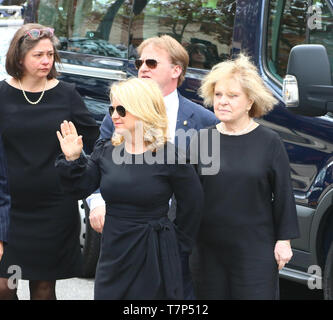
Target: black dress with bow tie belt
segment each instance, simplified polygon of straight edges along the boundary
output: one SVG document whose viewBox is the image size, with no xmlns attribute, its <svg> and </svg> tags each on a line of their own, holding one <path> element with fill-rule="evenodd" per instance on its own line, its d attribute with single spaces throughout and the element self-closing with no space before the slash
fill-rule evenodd
<svg viewBox="0 0 333 320">
<path fill-rule="evenodd" d="M 78 199 L 87 196 L 100 186 L 101 193 L 106 203 L 106 212 L 105 223 L 102 235 L 101 250 L 96 272 L 95 285 L 95 299 L 183 299 L 181 263 L 179 255 L 180 251 L 185 252 L 190 252 L 199 226 L 203 202 L 203 194 L 199 179 L 193 167 L 188 164 L 166 164 L 166 156 L 170 150 L 177 156 L 173 145 L 168 143 L 160 151 L 164 151 L 164 158 L 159 158 L 159 163 L 152 163 L 151 159 L 157 159 L 157 154 L 149 151 L 139 155 L 128 154 L 122 146 L 114 147 L 109 140 L 100 140 L 96 145 L 92 156 L 88 158 L 81 156 L 78 160 L 67 162 L 62 155 L 56 162 L 56 166 L 59 170 L 63 185 L 68 192 Z M 169 200 L 174 192 L 177 197 L 177 226 L 167 218 Z"/>
</svg>

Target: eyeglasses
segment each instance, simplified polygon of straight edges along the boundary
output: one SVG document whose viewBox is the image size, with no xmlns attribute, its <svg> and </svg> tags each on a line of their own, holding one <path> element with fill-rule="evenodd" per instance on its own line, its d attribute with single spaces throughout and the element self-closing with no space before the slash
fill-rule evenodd
<svg viewBox="0 0 333 320">
<path fill-rule="evenodd" d="M 144 63 L 146 64 L 148 68 L 153 69 L 155 69 L 157 67 L 158 61 L 154 59 L 148 59 L 144 60 L 140 59 L 136 59 L 138 60 L 135 60 L 135 65 L 137 69 L 140 69 L 141 67 Z"/>
<path fill-rule="evenodd" d="M 118 115 L 121 117 L 125 117 L 126 115 L 126 110 L 123 106 L 119 105 L 120 106 L 115 107 L 111 105 L 109 108 L 109 113 L 112 118 L 112 116 L 115 110 L 116 110 Z"/>
<path fill-rule="evenodd" d="M 42 29 L 33 29 L 26 31 L 25 36 L 25 37 L 28 36 L 32 39 L 35 40 L 39 39 L 40 37 L 46 34 L 52 37 L 54 34 L 54 29 L 52 28 L 44 28 Z"/>
</svg>

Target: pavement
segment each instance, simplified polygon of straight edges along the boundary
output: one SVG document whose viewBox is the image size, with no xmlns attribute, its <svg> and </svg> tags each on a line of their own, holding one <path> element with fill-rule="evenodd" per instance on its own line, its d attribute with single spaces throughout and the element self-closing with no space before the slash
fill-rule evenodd
<svg viewBox="0 0 333 320">
<path fill-rule="evenodd" d="M 56 284 L 56 296 L 58 300 L 93 300 L 94 295 L 93 290 L 94 292 L 94 279 L 72 278 L 73 279 L 58 280 Z M 29 286 L 29 282 L 26 280 L 19 280 L 18 290 L 17 293 L 19 300 L 30 300 Z"/>
</svg>

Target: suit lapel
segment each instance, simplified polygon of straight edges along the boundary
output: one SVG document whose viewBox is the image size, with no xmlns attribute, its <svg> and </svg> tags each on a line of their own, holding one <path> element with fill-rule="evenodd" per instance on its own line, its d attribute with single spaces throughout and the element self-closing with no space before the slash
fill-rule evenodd
<svg viewBox="0 0 333 320">
<path fill-rule="evenodd" d="M 185 98 L 178 93 L 179 101 L 179 106 L 177 118 L 176 130 L 180 129 L 184 129 L 186 131 L 191 128 L 193 128 L 192 119 L 191 119 L 193 115 L 193 111 L 188 104 Z"/>
<path fill-rule="evenodd" d="M 179 91 L 178 93 L 179 101 L 179 105 L 177 118 L 176 131 L 182 129 L 186 132 L 187 131 L 192 128 L 195 128 L 195 124 L 192 118 L 194 113 L 193 110 L 184 97 L 179 94 Z M 189 137 L 187 137 L 186 140 L 186 148 L 187 150 L 190 141 Z M 175 145 L 178 146 L 178 136 L 176 133 L 175 140 Z"/>
</svg>

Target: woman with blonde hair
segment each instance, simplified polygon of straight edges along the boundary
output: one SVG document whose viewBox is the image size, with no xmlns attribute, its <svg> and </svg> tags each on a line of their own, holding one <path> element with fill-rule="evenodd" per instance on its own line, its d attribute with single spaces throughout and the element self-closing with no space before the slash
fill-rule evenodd
<svg viewBox="0 0 333 320">
<path fill-rule="evenodd" d="M 166 111 L 163 98 L 157 85 L 151 81 L 142 81 L 134 77 L 131 81 L 124 81 L 112 86 L 110 92 L 110 101 L 117 100 L 117 97 L 121 97 L 121 104 L 124 108 L 118 108 L 120 114 L 125 113 L 125 108 L 129 113 L 128 117 L 124 117 L 120 116 L 114 123 L 116 129 L 112 138 L 112 144 L 116 146 L 123 143 L 131 149 L 133 147 L 133 151 L 136 152 L 134 149 L 140 147 L 145 151 L 148 150 L 154 151 L 164 146 L 167 141 L 168 133 L 168 123 Z M 132 139 L 136 134 L 131 130 L 142 130 L 143 138 L 141 147 L 139 142 Z M 129 120 L 127 119 L 132 116 L 131 120 L 141 120 L 136 122 L 137 126 L 130 127 L 124 126 L 124 122 Z M 111 119 L 114 111 L 111 106 L 110 113 Z M 138 150 L 137 152 L 142 152 L 142 150 Z M 130 142 L 132 146 L 128 146 Z"/>
<path fill-rule="evenodd" d="M 204 143 L 206 150 L 220 150 L 212 160 L 219 163 L 218 173 L 204 175 L 205 163 L 199 160 L 198 168 L 205 195 L 204 212 L 194 252 L 191 258 L 191 266 L 195 283 L 195 288 L 198 299 L 276 299 L 278 295 L 278 271 L 293 257 L 289 240 L 299 236 L 295 204 L 292 191 L 288 157 L 279 135 L 275 132 L 257 123 L 254 119 L 263 116 L 272 110 L 276 100 L 265 86 L 255 67 L 245 55 L 241 54 L 238 58 L 217 64 L 203 80 L 200 92 L 206 105 L 213 105 L 215 114 L 221 122 L 215 126 L 200 132 L 198 139 L 193 139 L 192 146 L 198 148 L 200 158 Z"/>
<path fill-rule="evenodd" d="M 189 252 L 194 242 L 194 238 L 198 229 L 203 200 L 203 194 L 199 179 L 191 165 L 187 164 L 177 164 L 177 154 L 173 144 L 167 142 L 167 118 L 162 93 L 154 80 L 134 78 L 111 85 L 111 99 L 110 114 L 115 127 L 115 133 L 112 138 L 98 141 L 89 160 L 82 154 L 82 141 L 72 124 L 65 121 L 61 126 L 61 133 L 57 132 L 63 153 L 57 160 L 56 165 L 61 175 L 64 188 L 78 199 L 87 196 L 99 187 L 106 204 L 106 216 L 102 235 L 101 250 L 96 272 L 95 285 L 95 299 L 183 299 L 182 275 L 179 251 Z M 177 226 L 166 217 L 172 192 L 177 196 Z M 169 164 L 166 160 L 172 152 L 176 161 Z"/>
</svg>

